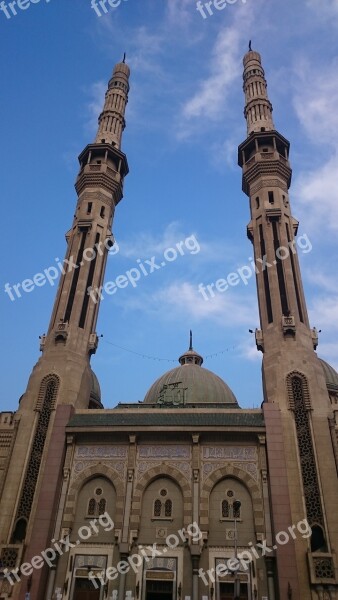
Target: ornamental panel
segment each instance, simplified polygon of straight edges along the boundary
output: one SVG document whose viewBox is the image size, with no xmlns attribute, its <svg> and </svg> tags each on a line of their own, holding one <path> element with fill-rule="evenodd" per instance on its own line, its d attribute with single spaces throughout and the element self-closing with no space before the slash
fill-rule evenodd
<svg viewBox="0 0 338 600">
<path fill-rule="evenodd" d="M 202 460 L 219 459 L 225 459 L 226 461 L 237 460 L 243 461 L 244 460 L 257 461 L 257 448 L 254 446 L 242 447 L 244 446 L 202 446 Z"/>
<path fill-rule="evenodd" d="M 191 459 L 191 447 L 186 445 L 143 445 L 138 447 L 138 455 L 140 459 L 156 458 L 175 459 Z"/>
</svg>

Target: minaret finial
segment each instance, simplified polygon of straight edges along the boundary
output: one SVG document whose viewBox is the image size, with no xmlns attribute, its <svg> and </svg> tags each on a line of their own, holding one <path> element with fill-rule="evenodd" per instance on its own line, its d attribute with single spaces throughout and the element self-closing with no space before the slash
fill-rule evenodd
<svg viewBox="0 0 338 600">
<path fill-rule="evenodd" d="M 190 330 L 190 341 L 189 350 L 193 350 L 192 341 L 192 330 Z"/>
<path fill-rule="evenodd" d="M 249 51 L 252 51 L 252 43 L 250 39 L 249 42 Z"/>
<path fill-rule="evenodd" d="M 121 62 L 125 63 L 126 59 L 126 52 L 124 52 L 123 59 L 123 61 Z"/>
</svg>

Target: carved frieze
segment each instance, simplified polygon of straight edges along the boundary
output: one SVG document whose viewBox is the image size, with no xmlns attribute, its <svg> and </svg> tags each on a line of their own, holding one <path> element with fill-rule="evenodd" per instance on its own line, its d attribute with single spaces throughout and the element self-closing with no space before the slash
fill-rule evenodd
<svg viewBox="0 0 338 600">
<path fill-rule="evenodd" d="M 172 459 L 191 459 L 191 450 L 190 446 L 184 445 L 143 445 L 138 447 L 138 453 L 139 459 L 159 458 Z"/>
<path fill-rule="evenodd" d="M 79 458 L 91 459 L 104 458 L 127 458 L 128 446 L 124 446 L 100 445 L 102 446 L 78 446 L 76 450 L 76 457 Z"/>
<path fill-rule="evenodd" d="M 154 467 L 159 466 L 164 463 L 169 465 L 178 470 L 190 481 L 192 473 L 191 466 L 191 447 L 187 445 L 142 445 L 138 447 L 136 478 L 140 479 L 146 471 Z"/>
<path fill-rule="evenodd" d="M 202 460 L 219 459 L 225 459 L 226 461 L 235 460 L 244 460 L 257 461 L 257 448 L 254 446 L 242 447 L 244 446 L 202 446 Z"/>
<path fill-rule="evenodd" d="M 202 480 L 204 480 L 208 477 L 215 471 L 224 467 L 228 463 L 245 471 L 246 472 L 257 481 L 258 479 L 258 466 L 257 468 L 258 457 L 257 448 L 254 446 L 204 446 L 201 448 L 202 456 Z M 223 459 L 222 463 L 219 459 Z"/>
</svg>

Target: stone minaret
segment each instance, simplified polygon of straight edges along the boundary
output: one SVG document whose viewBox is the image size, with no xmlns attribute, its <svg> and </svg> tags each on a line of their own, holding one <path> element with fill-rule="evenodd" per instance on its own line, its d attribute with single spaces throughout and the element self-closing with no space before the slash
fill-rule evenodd
<svg viewBox="0 0 338 600">
<path fill-rule="evenodd" d="M 306 518 L 312 528 L 312 537 L 306 540 L 299 534 L 286 545 L 279 545 L 276 556 L 270 554 L 267 560 L 267 572 L 270 577 L 270 600 L 276 598 L 272 580 L 278 577 L 279 598 L 321 598 L 322 590 L 336 589 L 337 577 L 333 555 L 338 549 L 338 525 L 336 504 L 338 495 L 337 479 L 331 477 L 336 470 L 334 449 L 330 432 L 329 421 L 333 416 L 322 365 L 315 352 L 318 342 L 316 329 L 310 329 L 297 254 L 297 220 L 292 216 L 288 191 L 291 181 L 291 170 L 289 160 L 289 142 L 275 130 L 272 118 L 272 106 L 268 98 L 266 82 L 259 52 L 249 51 L 244 58 L 244 72 L 245 112 L 248 138 L 239 146 L 239 164 L 243 170 L 243 190 L 250 199 L 251 219 L 247 231 L 254 248 L 261 329 L 256 329 L 256 341 L 258 349 L 263 352 L 264 411 L 266 423 L 269 466 L 269 479 L 275 535 Z M 311 247 L 308 238 L 303 236 L 301 245 Z"/>
<path fill-rule="evenodd" d="M 108 252 L 113 244 L 112 227 L 115 208 L 123 196 L 123 182 L 128 170 L 127 158 L 120 148 L 129 89 L 129 68 L 124 61 L 115 66 L 106 94 L 104 107 L 99 119 L 98 131 L 94 143 L 87 146 L 79 156 L 80 169 L 75 185 L 78 197 L 73 223 L 66 235 L 67 247 L 65 261 L 58 266 L 62 272 L 48 331 L 41 339 L 42 355 L 33 370 L 15 418 L 18 423 L 16 441 L 7 473 L 6 482 L 0 504 L 0 544 L 6 544 L 21 562 L 48 547 L 58 493 L 65 451 L 64 444 L 64 428 L 73 409 L 101 408 L 98 383 L 90 367 L 90 357 L 97 349 L 98 337 L 95 331 L 100 301 L 100 288 L 103 282 Z M 44 598 L 43 571 L 33 577 L 32 593 L 36 599 Z M 13 597 L 23 597 L 28 587 L 16 585 Z"/>
</svg>

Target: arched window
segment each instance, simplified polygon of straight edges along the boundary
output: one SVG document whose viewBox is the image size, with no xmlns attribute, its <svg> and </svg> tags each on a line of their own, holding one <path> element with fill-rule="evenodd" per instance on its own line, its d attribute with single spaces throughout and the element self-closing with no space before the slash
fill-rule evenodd
<svg viewBox="0 0 338 600">
<path fill-rule="evenodd" d="M 60 381 L 57 375 L 52 374 L 45 377 L 41 383 L 36 408 L 38 415 L 38 419 L 26 471 L 22 490 L 16 516 L 16 521 L 17 525 L 13 535 L 18 535 L 24 539 L 26 532 L 26 526 L 29 519 L 34 497 L 36 485 L 40 471 L 41 459 L 43 455 L 45 443 L 51 415 L 55 407 Z M 19 524 L 19 531 L 17 528 Z"/>
<path fill-rule="evenodd" d="M 160 499 L 156 499 L 154 503 L 154 517 L 161 517 L 162 507 L 162 503 Z"/>
<path fill-rule="evenodd" d="M 89 501 L 88 506 L 88 516 L 95 516 L 96 510 L 96 500 L 93 498 L 92 497 Z"/>
<path fill-rule="evenodd" d="M 154 518 L 164 519 L 168 519 L 172 518 L 173 509 L 173 505 L 172 500 L 168 499 L 166 499 L 164 503 L 159 499 L 157 498 L 154 502 L 154 507 L 153 512 Z"/>
<path fill-rule="evenodd" d="M 13 533 L 12 540 L 13 538 L 13 543 L 22 543 L 25 539 L 26 535 L 27 523 L 26 519 L 22 518 L 17 521 L 14 532 Z"/>
<path fill-rule="evenodd" d="M 229 518 L 230 516 L 230 510 L 229 503 L 227 500 L 223 500 L 222 503 L 222 518 Z"/>
<path fill-rule="evenodd" d="M 165 502 L 165 517 L 171 517 L 172 515 L 172 501 L 169 499 L 168 498 Z"/>
<path fill-rule="evenodd" d="M 106 511 L 106 500 L 103 498 L 102 500 L 101 498 L 98 504 L 98 512 L 99 516 L 104 514 Z"/>
<path fill-rule="evenodd" d="M 237 505 L 234 508 L 235 500 L 235 495 L 233 490 L 227 490 L 226 493 L 227 499 L 223 499 L 221 503 L 221 519 L 227 519 L 232 520 L 241 518 L 241 507 Z"/>
<path fill-rule="evenodd" d="M 102 498 L 98 501 L 95 498 L 91 498 L 88 503 L 87 516 L 91 517 L 94 516 L 99 516 L 105 513 L 106 511 L 106 499 Z"/>
</svg>

